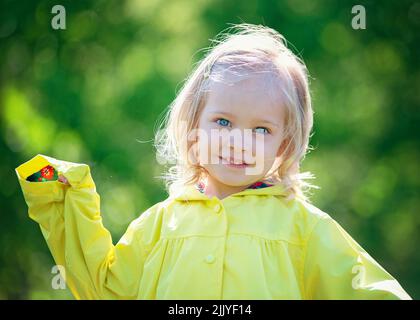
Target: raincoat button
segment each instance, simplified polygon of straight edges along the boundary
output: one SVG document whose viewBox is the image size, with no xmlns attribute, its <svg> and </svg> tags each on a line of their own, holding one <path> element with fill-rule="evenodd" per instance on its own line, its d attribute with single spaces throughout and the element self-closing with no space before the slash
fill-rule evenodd
<svg viewBox="0 0 420 320">
<path fill-rule="evenodd" d="M 210 264 L 214 262 L 215 261 L 215 257 L 211 254 L 209 254 L 205 259 L 206 263 L 209 263 Z"/>
<path fill-rule="evenodd" d="M 221 208 L 220 204 L 216 204 L 214 207 L 214 211 L 217 212 L 219 212 Z"/>
</svg>

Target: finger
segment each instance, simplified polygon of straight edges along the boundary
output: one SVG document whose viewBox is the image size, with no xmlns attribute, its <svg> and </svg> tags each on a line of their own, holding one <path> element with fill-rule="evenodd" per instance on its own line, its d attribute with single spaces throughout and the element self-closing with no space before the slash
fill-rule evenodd
<svg viewBox="0 0 420 320">
<path fill-rule="evenodd" d="M 58 179 L 59 181 L 64 183 L 67 184 L 68 184 L 68 180 L 62 175 L 60 175 Z"/>
</svg>

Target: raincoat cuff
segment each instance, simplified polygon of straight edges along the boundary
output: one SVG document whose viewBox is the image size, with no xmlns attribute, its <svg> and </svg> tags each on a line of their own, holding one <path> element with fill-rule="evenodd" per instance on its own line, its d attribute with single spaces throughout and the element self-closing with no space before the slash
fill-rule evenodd
<svg viewBox="0 0 420 320">
<path fill-rule="evenodd" d="M 27 177 L 48 165 L 52 166 L 57 171 L 58 175 L 62 175 L 67 179 L 70 186 L 75 189 L 84 188 L 92 188 L 96 189 L 93 179 L 92 179 L 89 166 L 85 164 L 71 162 L 60 160 L 42 154 L 38 154 L 31 159 L 17 167 L 15 170 L 21 185 L 27 191 L 35 193 L 44 193 L 47 191 L 53 191 L 57 189 L 63 189 L 66 185 L 58 180 L 38 182 L 31 182 L 26 180 Z"/>
</svg>

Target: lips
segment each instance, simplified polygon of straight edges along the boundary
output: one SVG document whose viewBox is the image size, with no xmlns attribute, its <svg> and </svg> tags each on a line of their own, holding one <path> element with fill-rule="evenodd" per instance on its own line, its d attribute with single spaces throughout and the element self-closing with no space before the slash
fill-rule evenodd
<svg viewBox="0 0 420 320">
<path fill-rule="evenodd" d="M 249 165 L 241 160 L 237 161 L 236 160 L 236 164 L 234 158 L 224 159 L 226 158 L 219 157 L 219 159 L 223 161 L 223 163 L 233 166 L 244 167 Z"/>
</svg>

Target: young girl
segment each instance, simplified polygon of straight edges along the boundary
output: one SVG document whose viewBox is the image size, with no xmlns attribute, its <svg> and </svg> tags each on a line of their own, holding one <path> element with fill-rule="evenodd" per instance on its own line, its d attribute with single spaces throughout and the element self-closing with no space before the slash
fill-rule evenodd
<svg viewBox="0 0 420 320">
<path fill-rule="evenodd" d="M 313 119 L 307 72 L 304 63 L 287 48 L 285 39 L 278 32 L 266 27 L 243 24 L 236 27 L 236 32 L 224 34 L 195 68 L 169 109 L 163 125 L 164 130 L 156 138 L 157 154 L 171 164 L 165 176 L 169 195 L 167 199 L 152 206 L 131 223 L 119 242 L 114 246 L 109 231 L 103 226 L 100 209 L 100 199 L 88 165 L 60 160 L 39 154 L 15 169 L 29 210 L 29 217 L 39 224 L 56 263 L 64 267 L 66 282 L 76 299 L 411 299 L 398 282 L 367 253 L 332 217 L 309 203 L 304 191 L 311 186 L 303 180 L 311 175 L 300 173 L 299 166 L 307 151 Z"/>
</svg>

